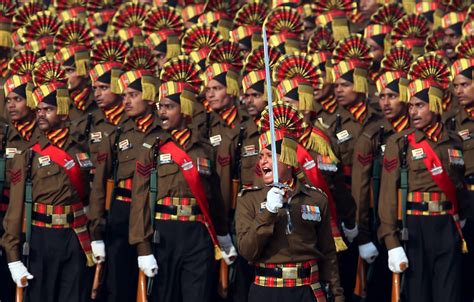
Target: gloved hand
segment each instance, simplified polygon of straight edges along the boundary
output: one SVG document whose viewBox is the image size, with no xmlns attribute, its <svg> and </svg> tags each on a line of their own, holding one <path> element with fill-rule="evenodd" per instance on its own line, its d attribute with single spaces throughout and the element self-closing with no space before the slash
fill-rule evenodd
<svg viewBox="0 0 474 302">
<path fill-rule="evenodd" d="M 273 187 L 268 191 L 267 196 L 266 207 L 269 212 L 273 213 L 277 213 L 279 209 L 283 207 L 283 197 L 285 193 L 284 190 L 276 187 Z"/>
<path fill-rule="evenodd" d="M 345 236 L 349 242 L 351 244 L 358 235 L 358 227 L 356 224 L 355 227 L 352 229 L 347 229 L 345 226 L 344 222 L 342 222 L 342 228 Z"/>
<path fill-rule="evenodd" d="M 388 262 L 389 268 L 392 272 L 397 273 L 401 273 L 405 270 L 400 267 L 402 263 L 406 263 L 406 268 L 404 269 L 408 268 L 408 260 L 403 248 L 402 247 L 399 247 L 388 250 Z"/>
<path fill-rule="evenodd" d="M 25 283 L 27 284 L 22 284 L 21 278 L 26 277 L 27 280 L 30 280 L 34 278 L 33 275 L 30 274 L 27 269 L 21 261 L 17 261 L 8 263 L 8 264 L 12 277 L 13 281 L 16 283 L 17 287 L 23 288 L 24 287 L 28 286 L 28 282 Z"/>
<path fill-rule="evenodd" d="M 91 247 L 93 255 L 93 259 L 94 263 L 101 263 L 105 261 L 106 254 L 105 251 L 105 245 L 103 240 L 97 240 L 91 242 Z"/>
<path fill-rule="evenodd" d="M 375 245 L 371 242 L 361 245 L 359 245 L 359 253 L 360 257 L 366 261 L 369 264 L 373 263 L 378 255 L 379 255 L 379 253 Z"/>
<path fill-rule="evenodd" d="M 218 241 L 221 249 L 222 256 L 227 265 L 231 265 L 235 260 L 238 254 L 232 242 L 231 238 L 229 234 L 228 234 L 224 236 L 217 236 Z"/>
<path fill-rule="evenodd" d="M 151 255 L 142 256 L 138 256 L 138 265 L 141 271 L 143 271 L 146 276 L 150 278 L 154 277 L 158 272 L 158 267 L 157 262 L 154 256 L 155 255 L 149 254 Z"/>
</svg>

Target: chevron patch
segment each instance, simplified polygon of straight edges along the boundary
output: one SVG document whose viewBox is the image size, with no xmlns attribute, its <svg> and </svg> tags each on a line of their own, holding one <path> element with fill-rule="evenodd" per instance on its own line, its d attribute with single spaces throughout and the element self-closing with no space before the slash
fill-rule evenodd
<svg viewBox="0 0 474 302">
<path fill-rule="evenodd" d="M 22 174 L 21 169 L 17 169 L 19 170 L 10 170 L 10 174 L 11 182 L 14 186 L 22 180 Z"/>
<path fill-rule="evenodd" d="M 357 157 L 358 161 L 364 166 L 366 166 L 372 162 L 373 160 L 373 154 L 368 154 L 366 155 L 362 154 L 358 154 Z"/>
<path fill-rule="evenodd" d="M 396 158 L 390 159 L 384 158 L 384 165 L 383 163 L 384 168 L 387 172 L 391 172 L 392 171 L 396 168 L 398 163 L 398 159 Z"/>
<path fill-rule="evenodd" d="M 97 158 L 98 163 L 102 163 L 105 162 L 108 156 L 108 153 L 98 153 Z"/>
<path fill-rule="evenodd" d="M 220 166 L 225 166 L 229 165 L 231 160 L 231 156 L 230 155 L 228 156 L 222 156 L 218 155 L 217 160 Z"/>
<path fill-rule="evenodd" d="M 154 164 L 150 163 L 146 165 L 143 164 L 139 161 L 137 161 L 136 164 L 136 170 L 139 175 L 146 178 L 147 176 L 148 178 L 151 172 L 151 168 L 152 170 L 153 165 Z"/>
</svg>

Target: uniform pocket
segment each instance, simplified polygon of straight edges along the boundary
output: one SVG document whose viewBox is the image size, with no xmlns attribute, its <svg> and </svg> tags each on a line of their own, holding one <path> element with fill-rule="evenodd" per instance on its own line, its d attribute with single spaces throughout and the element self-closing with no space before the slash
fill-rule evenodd
<svg viewBox="0 0 474 302">
<path fill-rule="evenodd" d="M 177 174 L 179 172 L 179 168 L 177 164 L 171 163 L 169 164 L 161 164 L 158 169 L 158 176 L 161 177 L 165 177 L 165 176 Z"/>
<path fill-rule="evenodd" d="M 42 178 L 46 178 L 59 174 L 60 170 L 60 169 L 57 165 L 53 164 L 51 164 L 51 165 L 43 167 L 40 167 L 37 171 L 37 173 L 38 177 Z"/>
</svg>

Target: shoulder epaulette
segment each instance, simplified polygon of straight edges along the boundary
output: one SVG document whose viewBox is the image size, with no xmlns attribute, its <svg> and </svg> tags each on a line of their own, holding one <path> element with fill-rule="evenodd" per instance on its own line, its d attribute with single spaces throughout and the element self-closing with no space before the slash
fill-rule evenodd
<svg viewBox="0 0 474 302">
<path fill-rule="evenodd" d="M 246 192 L 255 191 L 261 190 L 263 188 L 260 186 L 243 186 L 239 193 L 238 194 L 239 197 L 243 196 Z"/>
</svg>

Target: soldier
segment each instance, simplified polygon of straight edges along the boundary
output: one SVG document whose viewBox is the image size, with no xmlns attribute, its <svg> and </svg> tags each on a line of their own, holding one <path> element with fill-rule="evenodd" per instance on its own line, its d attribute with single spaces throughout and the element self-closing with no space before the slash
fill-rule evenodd
<svg viewBox="0 0 474 302">
<path fill-rule="evenodd" d="M 359 233 L 357 240 L 360 257 L 369 264 L 373 263 L 379 255 L 378 250 L 382 248 L 377 244 L 376 233 L 378 226 L 378 214 L 377 214 L 383 154 L 387 140 L 391 136 L 409 127 L 409 122 L 406 105 L 400 98 L 400 87 L 407 87 L 406 75 L 413 60 L 410 51 L 402 46 L 395 46 L 382 61 L 382 70 L 376 81 L 379 99 L 379 103 L 385 118 L 380 123 L 372 124 L 368 127 L 363 129 L 355 144 L 352 174 L 352 194 L 357 204 L 357 218 Z M 388 301 L 390 290 L 390 274 L 386 267 L 386 259 L 382 251 L 382 257 L 373 266 L 373 275 L 377 279 L 368 280 L 368 299 L 372 301 Z"/>
<path fill-rule="evenodd" d="M 106 2 L 98 0 L 91 0 L 87 2 L 87 6 L 88 16 L 87 21 L 92 33 L 94 38 L 94 42 L 96 43 L 102 40 L 106 34 L 111 20 L 115 13 L 121 1 L 113 2 Z"/>
<path fill-rule="evenodd" d="M 395 273 L 405 272 L 405 293 L 407 301 L 461 301 L 461 250 L 466 251 L 466 245 L 461 230 L 467 205 L 466 192 L 463 179 L 464 165 L 461 140 L 455 133 L 449 132 L 440 120 L 442 109 L 442 97 L 449 84 L 449 72 L 443 58 L 433 53 L 429 53 L 415 60 L 408 73 L 409 85 L 409 99 L 408 110 L 413 128 L 405 130 L 390 137 L 385 150 L 379 211 L 381 224 L 378 231 L 379 239 L 384 241 L 388 251 L 388 265 L 390 270 Z M 431 273 L 436 269 L 436 274 Z"/>
<path fill-rule="evenodd" d="M 466 11 L 452 11 L 446 13 L 441 20 L 441 27 L 444 31 L 443 44 L 443 49 L 445 54 L 450 61 L 453 62 L 457 59 L 457 54 L 455 50 L 457 45 L 461 39 L 462 35 L 462 24 L 465 19 L 466 15 Z M 460 9 L 460 7 L 456 7 L 455 9 Z"/>
<path fill-rule="evenodd" d="M 144 137 L 154 129 L 160 127 L 152 106 L 155 97 L 158 79 L 154 75 L 158 64 L 151 55 L 151 51 L 145 46 L 131 48 L 122 67 L 126 71 L 118 78 L 118 92 L 122 94 L 125 113 L 128 118 L 123 120 L 114 131 L 106 135 L 91 133 L 91 145 L 99 144 L 93 148 L 97 152 L 95 157 L 95 176 L 91 187 L 95 194 L 90 199 L 91 204 L 89 213 L 92 236 L 92 248 L 96 262 L 103 262 L 107 256 L 106 266 L 107 272 L 107 296 L 109 301 L 130 301 L 136 298 L 136 287 L 129 284 L 136 284 L 138 273 L 136 262 L 136 249 L 128 243 L 128 237 L 130 213 L 130 206 L 132 199 L 132 180 L 136 169 L 135 160 Z M 101 225 L 101 220 L 107 210 L 107 219 L 105 231 Z M 105 234 L 105 245 L 103 239 L 102 230 Z"/>
<path fill-rule="evenodd" d="M 141 271 L 154 281 L 151 290 L 151 299 L 155 301 L 209 301 L 211 296 L 214 259 L 222 255 L 227 263 L 231 264 L 236 253 L 228 233 L 227 218 L 224 210 L 219 187 L 219 180 L 214 167 L 215 154 L 209 143 L 200 136 L 196 130 L 190 127 L 196 94 L 200 88 L 199 68 L 186 56 L 181 56 L 165 64 L 161 76 L 162 83 L 159 90 L 158 110 L 164 132 L 156 128 L 146 135 L 136 162 L 136 171 L 133 181 L 130 229 L 130 243 L 136 246 L 138 255 L 138 264 Z M 169 70 L 175 70 L 182 78 L 173 77 L 177 81 L 169 81 Z"/>
<path fill-rule="evenodd" d="M 5 233 L 2 238 L 6 253 L 9 267 L 13 278 L 18 287 L 29 286 L 26 295 L 28 301 L 86 301 L 88 290 L 87 266 L 93 265 L 90 243 L 86 225 L 87 221 L 84 211 L 83 203 L 88 197 L 89 189 L 86 178 L 90 161 L 84 160 L 84 153 L 66 125 L 68 111 L 66 77 L 60 66 L 49 59 L 43 58 L 37 61 L 34 72 L 35 86 L 33 93 L 34 101 L 38 104 L 37 113 L 37 124 L 43 134 L 32 148 L 14 157 L 12 162 L 10 204 L 4 220 Z M 22 239 L 23 212 L 26 218 L 25 224 L 26 238 L 23 248 L 24 260 L 21 260 L 20 251 Z"/>
<path fill-rule="evenodd" d="M 302 132 L 302 116 L 288 105 L 279 105 L 273 111 L 287 114 L 275 116 L 275 120 L 283 124 L 276 124 L 276 146 L 278 157 L 278 174 L 280 182 L 288 186 L 282 189 L 275 187 L 269 189 L 262 187 L 242 192 L 238 202 L 236 211 L 238 246 L 241 254 L 255 266 L 256 278 L 249 291 L 249 301 L 288 301 L 292 300 L 305 301 L 327 301 L 320 282 L 329 282 L 329 295 L 333 295 L 336 301 L 344 301 L 340 287 L 335 246 L 331 233 L 330 218 L 326 195 L 316 188 L 302 185 L 295 177 L 294 170 L 297 166 L 296 153 L 297 142 L 289 134 L 297 136 Z M 272 159 L 270 148 L 270 136 L 268 130 L 268 112 L 263 112 L 262 118 L 265 122 L 260 140 L 260 156 L 259 163 L 263 172 L 262 179 L 267 186 L 273 184 Z"/>
</svg>

